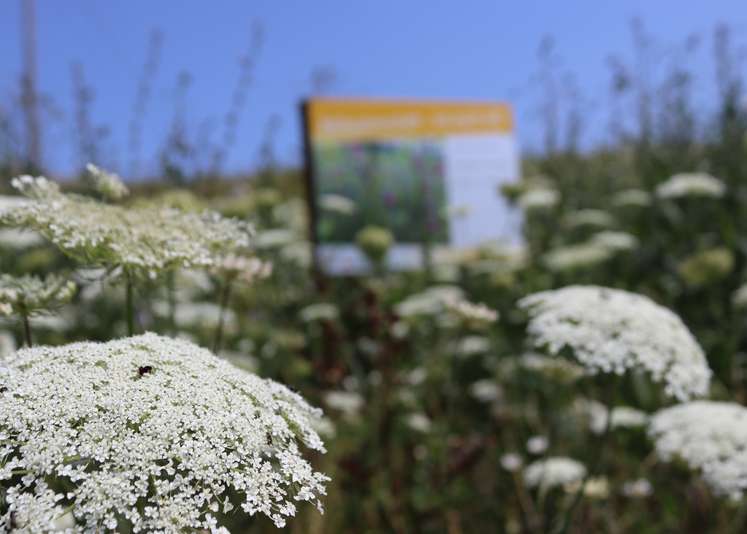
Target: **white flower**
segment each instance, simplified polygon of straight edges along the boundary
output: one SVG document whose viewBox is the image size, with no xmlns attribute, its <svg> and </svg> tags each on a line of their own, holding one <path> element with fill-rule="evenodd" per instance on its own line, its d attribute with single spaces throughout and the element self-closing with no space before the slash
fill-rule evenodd
<svg viewBox="0 0 747 534">
<path fill-rule="evenodd" d="M 103 170 L 91 163 L 86 165 L 86 177 L 91 183 L 94 189 L 105 198 L 109 200 L 118 200 L 128 195 L 129 191 L 117 174 Z"/>
<path fill-rule="evenodd" d="M 463 291 L 456 286 L 444 285 L 442 286 L 433 286 L 419 293 L 409 296 L 395 307 L 397 315 L 404 318 L 411 318 L 436 315 L 443 312 L 447 301 L 463 300 Z"/>
<path fill-rule="evenodd" d="M 611 422 L 609 422 L 611 429 L 626 428 L 637 428 L 645 426 L 648 422 L 649 418 L 647 414 L 634 408 L 626 406 L 621 406 L 612 408 Z M 600 403 L 593 401 L 587 401 L 588 403 L 590 421 L 589 425 L 592 432 L 596 434 L 602 434 L 605 430 L 608 423 L 609 411 Z"/>
<path fill-rule="evenodd" d="M 612 204 L 618 207 L 648 207 L 651 203 L 651 196 L 648 192 L 638 189 L 629 189 L 627 190 L 621 191 L 613 195 L 612 200 Z"/>
<path fill-rule="evenodd" d="M 493 323 L 498 319 L 498 312 L 489 308 L 483 304 L 470 302 L 462 298 L 456 297 L 449 297 L 444 300 L 444 304 L 447 310 L 448 310 L 467 323 L 479 325 Z"/>
<path fill-rule="evenodd" d="M 635 249 L 638 245 L 638 239 L 633 235 L 626 232 L 614 231 L 603 231 L 595 234 L 590 238 L 590 243 L 615 251 L 627 251 Z"/>
<path fill-rule="evenodd" d="M 356 206 L 354 201 L 344 196 L 333 194 L 320 195 L 319 202 L 319 206 L 324 210 L 337 213 L 344 215 L 352 215 L 356 210 Z"/>
<path fill-rule="evenodd" d="M 594 286 L 570 286 L 557 290 L 540 292 L 526 297 L 519 302 L 519 306 L 527 311 L 530 317 L 528 332 L 536 346 L 545 346 L 551 354 L 557 355 L 566 347 L 572 350 L 576 360 L 590 372 L 622 374 L 629 370 L 646 370 L 656 382 L 664 382 L 666 394 L 681 400 L 707 394 L 711 373 L 702 350 L 693 336 L 678 316 L 644 296 L 619 290 Z"/>
<path fill-rule="evenodd" d="M 523 463 L 522 457 L 516 453 L 507 453 L 500 456 L 500 463 L 501 467 L 507 471 L 512 473 L 518 471 L 522 467 Z"/>
<path fill-rule="evenodd" d="M 625 497 L 632 498 L 645 498 L 653 494 L 653 488 L 650 482 L 644 478 L 634 480 L 625 482 L 622 487 L 622 493 Z"/>
<path fill-rule="evenodd" d="M 747 486 L 747 408 L 734 403 L 707 401 L 696 401 L 661 410 L 654 415 L 649 426 L 649 434 L 654 441 L 657 455 L 666 462 L 678 457 L 685 461 L 692 469 L 700 471 L 704 479 L 717 494 L 741 498 Z"/>
<path fill-rule="evenodd" d="M 584 465 L 577 461 L 566 457 L 551 457 L 546 459 L 536 461 L 529 465 L 524 471 L 524 479 L 528 487 L 539 487 L 543 489 L 549 489 L 560 486 L 565 486 L 583 480 L 586 474 L 586 469 Z"/>
<path fill-rule="evenodd" d="M 432 425 L 431 421 L 425 414 L 421 413 L 410 413 L 406 418 L 405 422 L 408 428 L 417 432 L 426 433 L 430 431 Z"/>
<path fill-rule="evenodd" d="M 490 348 L 490 341 L 488 338 L 481 336 L 467 336 L 457 341 L 456 350 L 457 355 L 465 357 L 481 354 L 488 352 Z"/>
<path fill-rule="evenodd" d="M 312 322 L 325 320 L 332 321 L 336 320 L 339 316 L 338 308 L 333 303 L 316 303 L 307 306 L 301 310 L 299 314 L 302 321 L 307 322 Z"/>
<path fill-rule="evenodd" d="M 552 208 L 558 204 L 560 200 L 560 195 L 557 190 L 546 188 L 535 188 L 529 190 L 521 195 L 518 199 L 517 202 L 520 207 L 526 211 L 540 210 Z"/>
<path fill-rule="evenodd" d="M 269 277 L 272 273 L 273 266 L 271 262 L 265 262 L 256 257 L 240 254 L 231 253 L 215 258 L 212 271 L 217 274 L 224 277 L 229 281 L 239 281 L 245 283 L 250 284 L 257 280 Z"/>
<path fill-rule="evenodd" d="M 31 200 L 23 205 L 0 214 L 0 223 L 36 230 L 67 255 L 90 266 L 120 267 L 128 273 L 152 278 L 161 271 L 174 268 L 209 267 L 213 265 L 216 257 L 246 249 L 252 244 L 253 227 L 246 222 L 222 217 L 216 213 L 209 212 L 198 214 L 151 204 L 125 207 L 106 204 L 83 197 L 61 193 L 58 186 L 42 177 L 33 178 L 27 176 L 14 179 L 13 184 Z"/>
<path fill-rule="evenodd" d="M 747 284 L 742 284 L 732 295 L 732 303 L 734 307 L 738 309 L 742 309 L 747 308 Z"/>
<path fill-rule="evenodd" d="M 29 473 L 9 490 L 20 513 L 35 516 L 37 507 L 48 509 L 57 503 L 69 507 L 85 531 L 123 530 L 168 532 L 212 528 L 210 513 L 217 505 L 225 509 L 230 494 L 246 513 L 268 515 L 279 528 L 295 513 L 297 501 L 317 502 L 328 479 L 302 457 L 300 445 L 323 452 L 323 443 L 311 425 L 322 413 L 308 405 L 301 397 L 280 384 L 244 372 L 189 342 L 147 334 L 102 344 L 90 342 L 19 350 L 7 362 L 11 372 L 1 376 L 0 413 L 13 415 L 0 419 L 0 433 L 16 444 L 4 446 L 5 463 L 0 470 L 0 478 L 10 482 L 14 469 Z M 46 495 L 43 481 L 53 477 L 67 488 L 63 499 Z M 43 499 L 28 496 L 42 490 Z"/>
<path fill-rule="evenodd" d="M 520 367 L 526 370 L 541 374 L 548 378 L 564 382 L 571 382 L 579 378 L 584 375 L 584 369 L 571 361 L 555 357 L 550 357 L 535 353 L 530 352 L 521 355 L 517 362 Z"/>
<path fill-rule="evenodd" d="M 684 173 L 675 175 L 657 186 L 656 193 L 660 198 L 678 198 L 690 196 L 695 197 L 712 197 L 716 198 L 724 196 L 725 190 L 725 185 L 718 179 L 710 175 L 703 173 Z"/>
<path fill-rule="evenodd" d="M 539 435 L 530 437 L 527 441 L 526 446 L 527 451 L 532 454 L 537 455 L 543 454 L 547 450 L 549 443 L 547 437 Z"/>
<path fill-rule="evenodd" d="M 586 227 L 599 227 L 603 228 L 611 226 L 615 223 L 614 218 L 608 213 L 604 211 L 595 209 L 582 209 L 570 213 L 564 217 L 563 221 L 565 225 L 571 228 Z"/>
<path fill-rule="evenodd" d="M 583 489 L 583 495 L 588 498 L 593 499 L 606 499 L 609 495 L 609 483 L 607 477 L 595 477 L 587 479 Z M 564 486 L 565 491 L 574 494 L 579 490 L 583 482 L 581 479 L 568 484 Z"/>
<path fill-rule="evenodd" d="M 324 402 L 329 408 L 341 412 L 347 416 L 353 416 L 358 414 L 364 406 L 364 400 L 362 396 L 356 392 L 340 391 L 329 391 L 324 396 Z"/>
<path fill-rule="evenodd" d="M 0 315 L 9 315 L 13 313 L 28 316 L 52 310 L 61 306 L 72 298 L 76 290 L 76 286 L 73 282 L 51 274 L 45 279 L 28 275 L 17 277 L 6 274 L 1 274 L 0 282 Z"/>
<path fill-rule="evenodd" d="M 587 242 L 578 244 L 556 247 L 543 255 L 542 260 L 550 271 L 560 272 L 571 271 L 579 269 L 585 269 L 599 265 L 607 261 L 613 257 L 613 251 L 609 248 L 593 242 Z"/>
<path fill-rule="evenodd" d="M 488 379 L 483 379 L 477 381 L 470 385 L 469 390 L 471 396 L 480 402 L 487 403 L 493 402 L 500 399 L 503 393 L 501 388 L 494 380 Z"/>
</svg>

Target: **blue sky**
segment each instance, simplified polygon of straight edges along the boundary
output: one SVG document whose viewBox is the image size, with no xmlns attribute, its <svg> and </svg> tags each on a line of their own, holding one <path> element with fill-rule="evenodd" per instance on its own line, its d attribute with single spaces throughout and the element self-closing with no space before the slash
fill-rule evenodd
<svg viewBox="0 0 747 534">
<path fill-rule="evenodd" d="M 284 162 L 299 161 L 300 128 L 297 110 L 298 99 L 309 91 L 311 70 L 318 66 L 333 66 L 338 76 L 330 94 L 345 96 L 507 100 L 515 104 L 522 147 L 538 146 L 540 135 L 535 110 L 539 93 L 530 81 L 537 68 L 537 48 L 544 34 L 553 36 L 563 69 L 571 70 L 589 102 L 590 142 L 599 138 L 608 81 L 607 57 L 614 52 L 631 57 L 630 19 L 638 15 L 666 52 L 666 46 L 681 43 L 691 32 L 710 37 L 716 23 L 729 22 L 739 43 L 747 43 L 747 3 L 743 0 L 636 0 L 612 2 L 584 0 L 506 2 L 483 0 L 387 0 L 369 1 L 331 0 L 303 1 L 259 0 L 130 0 L 123 2 L 99 0 L 37 0 L 39 85 L 58 113 L 44 131 L 44 162 L 54 173 L 65 174 L 76 168 L 71 65 L 79 61 L 96 96 L 91 108 L 91 122 L 112 128 L 103 162 L 125 172 L 128 165 L 127 132 L 150 33 L 156 27 L 164 33 L 161 59 L 143 126 L 142 155 L 146 172 L 156 170 L 155 156 L 166 134 L 174 112 L 174 89 L 179 71 L 189 71 L 193 80 L 187 96 L 187 120 L 192 130 L 213 120 L 218 133 L 239 73 L 238 60 L 249 45 L 249 31 L 254 20 L 263 24 L 265 38 L 239 124 L 237 141 L 226 163 L 231 170 L 247 170 L 257 163 L 260 140 L 270 116 L 278 115 L 281 121 L 276 140 L 277 156 Z M 9 108 L 17 95 L 20 70 L 20 0 L 0 0 L 0 107 Z M 705 88 L 712 83 L 711 42 L 707 42 L 693 61 Z M 710 91 L 704 88 L 698 98 L 708 100 Z"/>
</svg>

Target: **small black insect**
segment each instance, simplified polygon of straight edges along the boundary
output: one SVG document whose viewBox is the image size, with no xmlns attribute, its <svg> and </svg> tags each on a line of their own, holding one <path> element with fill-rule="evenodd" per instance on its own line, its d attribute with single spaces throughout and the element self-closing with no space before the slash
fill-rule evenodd
<svg viewBox="0 0 747 534">
<path fill-rule="evenodd" d="M 153 368 L 149 365 L 144 365 L 146 366 L 140 366 L 138 369 L 138 375 L 141 377 L 152 372 Z"/>
</svg>

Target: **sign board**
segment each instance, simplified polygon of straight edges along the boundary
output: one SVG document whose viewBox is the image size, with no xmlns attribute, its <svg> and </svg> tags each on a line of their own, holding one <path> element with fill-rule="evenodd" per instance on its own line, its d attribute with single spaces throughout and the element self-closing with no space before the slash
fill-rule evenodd
<svg viewBox="0 0 747 534">
<path fill-rule="evenodd" d="M 355 244 L 356 234 L 368 225 L 385 227 L 394 235 L 395 245 L 387 256 L 390 269 L 416 268 L 422 264 L 423 242 L 437 254 L 439 248 L 465 248 L 496 239 L 516 241 L 519 235 L 519 215 L 500 197 L 500 185 L 519 178 L 519 162 L 511 107 L 502 103 L 313 99 L 303 104 L 306 162 L 312 231 L 317 266 L 328 274 L 352 274 L 366 272 L 370 266 Z"/>
</svg>

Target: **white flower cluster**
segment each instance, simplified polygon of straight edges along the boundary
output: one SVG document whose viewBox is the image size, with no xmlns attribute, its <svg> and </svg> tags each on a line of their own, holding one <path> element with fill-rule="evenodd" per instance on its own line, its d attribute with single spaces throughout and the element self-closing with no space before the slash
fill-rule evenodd
<svg viewBox="0 0 747 534">
<path fill-rule="evenodd" d="M 613 216 L 604 211 L 596 209 L 582 209 L 570 213 L 563 219 L 563 223 L 569 228 L 588 227 L 599 227 L 603 228 L 612 226 L 615 222 Z"/>
<path fill-rule="evenodd" d="M 468 301 L 463 298 L 453 295 L 444 299 L 444 304 L 447 309 L 461 319 L 471 324 L 487 324 L 495 322 L 498 318 L 498 312 L 489 308 L 483 304 L 479 303 L 473 303 Z"/>
<path fill-rule="evenodd" d="M 684 460 L 693 470 L 699 470 L 710 487 L 718 494 L 740 499 L 747 488 L 747 408 L 734 403 L 707 401 L 696 401 L 660 410 L 652 418 L 648 431 L 654 441 L 658 456 L 667 462 L 676 457 Z"/>
<path fill-rule="evenodd" d="M 226 255 L 216 258 L 213 271 L 231 281 L 238 281 L 250 284 L 259 279 L 263 279 L 269 277 L 272 273 L 273 266 L 271 262 L 263 261 L 256 257 L 230 253 Z"/>
<path fill-rule="evenodd" d="M 620 406 L 612 408 L 610 417 L 610 411 L 602 404 L 593 400 L 579 399 L 578 408 L 588 416 L 590 430 L 596 434 L 602 434 L 607 427 L 608 421 L 611 429 L 628 428 L 638 428 L 646 426 L 649 420 L 649 416 L 644 412 L 628 406 Z M 607 420 L 611 417 L 610 421 Z"/>
<path fill-rule="evenodd" d="M 63 194 L 57 185 L 41 177 L 24 176 L 13 180 L 13 185 L 33 201 L 0 214 L 0 223 L 36 230 L 68 255 L 90 266 L 120 266 L 129 273 L 153 277 L 159 272 L 169 268 L 212 267 L 217 257 L 251 246 L 252 227 L 247 223 L 233 219 L 226 219 L 215 213 L 196 214 L 155 205 L 132 206 L 127 208 L 102 203 L 83 197 Z"/>
<path fill-rule="evenodd" d="M 702 173 L 683 173 L 674 175 L 657 187 L 656 192 L 657 196 L 663 198 L 700 197 L 712 197 L 717 198 L 723 196 L 726 188 L 722 181 L 708 174 Z"/>
<path fill-rule="evenodd" d="M 563 272 L 589 268 L 597 266 L 607 261 L 613 257 L 614 251 L 607 247 L 593 242 L 582 243 L 558 247 L 551 250 L 545 254 L 542 259 L 549 270 L 557 272 Z"/>
<path fill-rule="evenodd" d="M 518 205 L 525 211 L 543 210 L 552 208 L 558 204 L 560 200 L 560 194 L 556 190 L 548 188 L 534 188 L 528 190 L 519 197 L 517 201 Z"/>
<path fill-rule="evenodd" d="M 326 194 L 320 196 L 319 203 L 321 208 L 330 212 L 338 213 L 344 215 L 352 215 L 356 210 L 355 202 L 347 197 L 335 194 Z"/>
<path fill-rule="evenodd" d="M 573 459 L 565 457 L 550 457 L 545 459 L 536 461 L 527 466 L 524 471 L 524 478 L 526 485 L 533 488 L 536 487 L 545 490 L 560 486 L 566 486 L 583 480 L 586 475 L 586 469 L 583 464 Z"/>
<path fill-rule="evenodd" d="M 711 373 L 701 347 L 678 316 L 644 296 L 619 290 L 595 286 L 569 286 L 561 289 L 536 293 L 521 300 L 518 305 L 529 313 L 528 332 L 536 346 L 545 346 L 551 354 L 556 355 L 566 347 L 572 350 L 575 357 L 588 371 L 621 374 L 628 370 L 646 370 L 656 382 L 664 381 L 666 393 L 680 400 L 707 394 Z"/>
<path fill-rule="evenodd" d="M 629 233 L 620 231 L 602 231 L 593 235 L 590 239 L 591 243 L 613 251 L 627 251 L 637 248 L 639 241 L 635 236 Z"/>
<path fill-rule="evenodd" d="M 121 179 L 118 175 L 104 170 L 91 163 L 86 165 L 87 177 L 95 190 L 105 198 L 109 200 L 118 200 L 128 195 L 129 191 Z"/>
<path fill-rule="evenodd" d="M 216 513 L 228 513 L 238 505 L 248 514 L 264 513 L 280 528 L 296 511 L 297 501 L 318 502 L 328 478 L 315 470 L 301 454 L 301 445 L 324 452 L 322 441 L 312 426 L 322 414 L 284 386 L 244 372 L 189 342 L 147 334 L 102 344 L 89 342 L 19 350 L 7 362 L 10 372 L 0 376 L 0 479 L 10 486 L 8 503 L 13 518 L 47 518 L 57 506 L 70 509 L 81 531 L 181 532 L 190 529 L 218 530 Z M 55 496 L 48 494 L 45 484 L 54 484 Z"/>
<path fill-rule="evenodd" d="M 26 316 L 51 310 L 60 306 L 70 300 L 74 294 L 76 289 L 75 283 L 60 277 L 51 275 L 44 279 L 35 276 L 27 275 L 17 277 L 3 273 L 0 277 L 0 315 L 20 314 Z"/>
<path fill-rule="evenodd" d="M 630 207 L 640 208 L 649 206 L 651 203 L 651 195 L 646 191 L 638 189 L 629 189 L 618 192 L 612 196 L 612 204 L 617 207 L 623 208 Z"/>
</svg>

